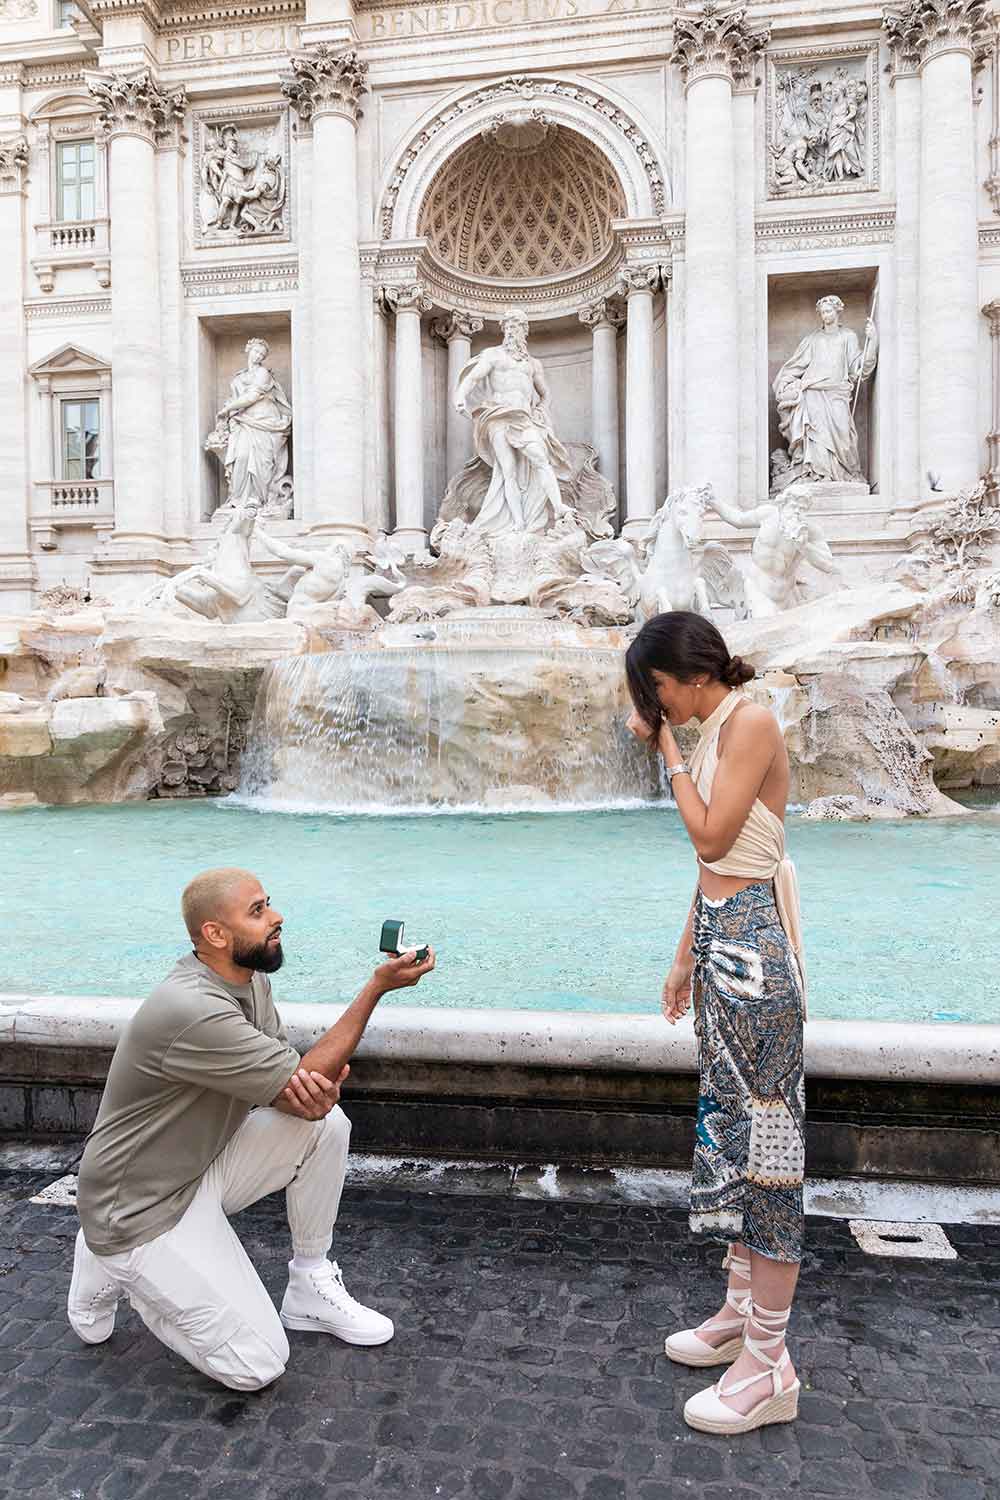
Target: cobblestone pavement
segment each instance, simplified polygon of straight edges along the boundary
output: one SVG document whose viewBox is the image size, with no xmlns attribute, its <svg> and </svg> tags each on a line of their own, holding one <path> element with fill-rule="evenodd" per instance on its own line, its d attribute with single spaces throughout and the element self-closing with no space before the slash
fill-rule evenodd
<svg viewBox="0 0 1000 1500">
<path fill-rule="evenodd" d="M 292 1334 L 289 1372 L 266 1392 L 242 1397 L 212 1384 L 162 1348 L 125 1307 L 109 1344 L 86 1349 L 69 1330 L 64 1318 L 76 1212 L 26 1202 L 54 1174 L 18 1170 L 0 1177 L 0 1499 L 61 1500 L 372 1500 L 404 1495 L 430 1500 L 757 1500 L 784 1495 L 986 1500 L 1000 1489 L 1000 1228 L 950 1226 L 958 1261 L 899 1261 L 865 1256 L 842 1221 L 812 1218 L 791 1347 L 804 1385 L 799 1422 L 730 1441 L 692 1433 L 681 1420 L 683 1402 L 706 1378 L 671 1365 L 660 1353 L 665 1332 L 697 1322 L 713 1308 L 722 1279 L 717 1248 L 693 1243 L 676 1208 L 404 1193 L 388 1187 L 346 1193 L 334 1249 L 351 1289 L 396 1319 L 397 1337 L 381 1350 L 354 1350 L 325 1335 Z M 281 1195 L 258 1203 L 234 1221 L 273 1296 L 282 1292 L 288 1243 Z"/>
</svg>

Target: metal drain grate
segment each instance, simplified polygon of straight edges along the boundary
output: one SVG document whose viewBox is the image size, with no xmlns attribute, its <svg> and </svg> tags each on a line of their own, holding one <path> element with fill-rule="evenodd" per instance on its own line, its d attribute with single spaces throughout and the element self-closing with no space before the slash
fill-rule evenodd
<svg viewBox="0 0 1000 1500">
<path fill-rule="evenodd" d="M 74 1173 L 62 1177 L 51 1183 L 29 1199 L 31 1203 L 49 1206 L 75 1206 L 77 1198 L 77 1177 Z"/>
<path fill-rule="evenodd" d="M 910 1258 L 952 1260 L 957 1259 L 957 1253 L 940 1225 L 932 1223 L 912 1223 L 888 1221 L 849 1220 L 849 1228 L 859 1247 L 868 1254 L 897 1258 Z"/>
</svg>

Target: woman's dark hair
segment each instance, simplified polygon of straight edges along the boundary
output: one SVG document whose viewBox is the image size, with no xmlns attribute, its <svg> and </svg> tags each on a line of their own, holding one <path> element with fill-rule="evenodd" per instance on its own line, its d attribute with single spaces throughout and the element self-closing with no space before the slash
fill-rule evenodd
<svg viewBox="0 0 1000 1500">
<path fill-rule="evenodd" d="M 755 669 L 741 658 L 731 656 L 721 633 L 711 621 L 692 611 L 674 611 L 657 614 L 643 625 L 626 653 L 626 670 L 629 690 L 636 712 L 653 731 L 659 730 L 663 715 L 652 673 L 653 669 L 666 673 L 685 683 L 702 674 L 734 689 L 755 677 Z"/>
</svg>

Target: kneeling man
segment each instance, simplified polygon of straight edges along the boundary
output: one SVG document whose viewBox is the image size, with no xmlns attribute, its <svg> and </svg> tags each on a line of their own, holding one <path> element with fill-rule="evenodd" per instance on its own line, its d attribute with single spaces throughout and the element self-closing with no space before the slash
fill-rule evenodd
<svg viewBox="0 0 1000 1500">
<path fill-rule="evenodd" d="M 289 1044 L 273 1002 L 268 974 L 281 967 L 281 918 L 256 877 L 240 869 L 216 869 L 196 877 L 183 892 L 182 912 L 194 948 L 136 1011 L 116 1048 L 96 1122 L 80 1163 L 78 1193 L 80 1220 L 68 1308 L 69 1322 L 85 1343 L 101 1343 L 112 1335 L 118 1298 L 123 1292 L 154 1335 L 203 1373 L 236 1390 L 258 1390 L 282 1375 L 290 1353 L 285 1328 L 328 1332 L 354 1345 L 378 1345 L 393 1337 L 393 1323 L 349 1296 L 336 1263 L 327 1259 L 345 1175 L 350 1126 L 337 1101 L 348 1063 L 380 998 L 389 991 L 414 985 L 435 966 L 433 952 L 419 965 L 412 951 L 379 966 L 341 1018 L 302 1058 Z M 229 1222 L 229 1216 L 278 1188 L 286 1188 L 293 1255 L 280 1317 Z"/>
</svg>

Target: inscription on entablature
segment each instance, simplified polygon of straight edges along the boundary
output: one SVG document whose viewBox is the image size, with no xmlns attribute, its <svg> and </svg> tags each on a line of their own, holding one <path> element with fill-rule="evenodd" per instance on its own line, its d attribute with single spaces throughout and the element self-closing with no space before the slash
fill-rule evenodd
<svg viewBox="0 0 1000 1500">
<path fill-rule="evenodd" d="M 602 16 L 671 8 L 662 0 L 460 0 L 451 4 L 386 6 L 362 11 L 364 37 L 372 41 L 506 28 L 580 18 L 590 19 Z"/>
<path fill-rule="evenodd" d="M 299 28 L 293 24 L 278 24 L 260 27 L 227 28 L 159 37 L 159 61 L 166 64 L 188 62 L 197 62 L 275 53 L 285 53 L 299 46 Z"/>
</svg>

